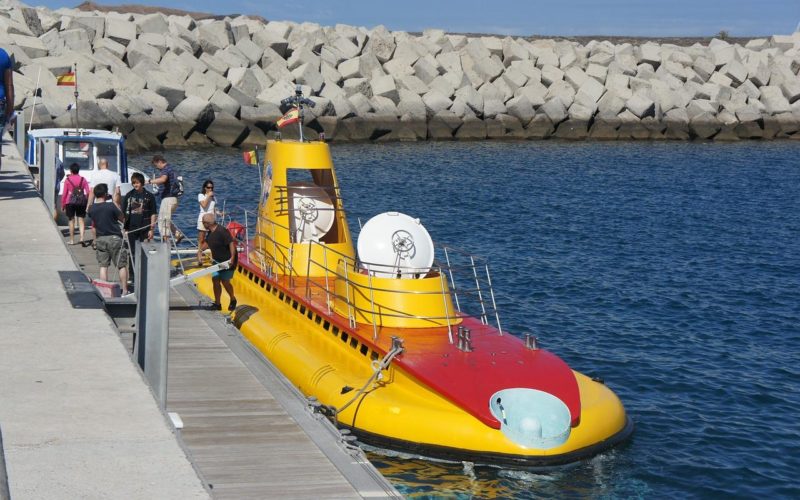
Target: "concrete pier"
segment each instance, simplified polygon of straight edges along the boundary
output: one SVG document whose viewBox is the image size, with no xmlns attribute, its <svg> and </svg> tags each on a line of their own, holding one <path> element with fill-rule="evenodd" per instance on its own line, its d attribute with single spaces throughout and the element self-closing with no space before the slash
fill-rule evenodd
<svg viewBox="0 0 800 500">
<path fill-rule="evenodd" d="M 11 498 L 98 498 L 111 496 L 128 499 L 177 498 L 206 498 L 210 497 L 137 369 L 133 365 L 104 309 L 74 309 L 66 295 L 58 272 L 77 270 L 51 218 L 38 195 L 14 145 L 6 134 L 2 149 L 3 155 L 0 173 L 0 210 L 8 220 L 0 245 L 0 309 L 4 312 L 0 329 L 0 427 Z"/>
</svg>

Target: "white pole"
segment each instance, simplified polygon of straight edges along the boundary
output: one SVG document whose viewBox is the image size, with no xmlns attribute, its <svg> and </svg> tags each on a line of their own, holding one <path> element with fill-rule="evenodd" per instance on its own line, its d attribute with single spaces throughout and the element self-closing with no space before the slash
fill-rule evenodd
<svg viewBox="0 0 800 500">
<path fill-rule="evenodd" d="M 28 130 L 29 133 L 32 129 L 32 124 L 35 112 L 36 100 L 37 94 L 39 87 L 40 78 L 41 72 L 41 65 L 39 68 L 37 75 L 37 79 L 36 84 L 34 89 L 33 100 L 33 104 L 31 110 L 31 115 Z"/>
</svg>

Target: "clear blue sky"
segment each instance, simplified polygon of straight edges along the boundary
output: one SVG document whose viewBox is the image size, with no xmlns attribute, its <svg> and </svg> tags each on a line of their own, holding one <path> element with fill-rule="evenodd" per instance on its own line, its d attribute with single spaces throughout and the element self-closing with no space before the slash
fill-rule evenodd
<svg viewBox="0 0 800 500">
<path fill-rule="evenodd" d="M 793 33 L 800 21 L 800 0 L 459 0 L 296 0 L 292 1 L 258 0 L 138 0 L 105 1 L 99 0 L 98 4 L 111 5 L 135 3 L 222 14 L 234 13 L 260 15 L 270 20 L 307 21 L 326 25 L 343 24 L 372 27 L 382 24 L 391 30 L 421 31 L 427 28 L 440 28 L 452 32 L 481 32 L 523 36 L 535 34 L 548 35 L 565 35 L 692 36 L 711 36 L 724 29 L 732 36 L 751 36 Z M 81 0 L 22 0 L 30 5 L 41 5 L 52 8 L 77 6 Z"/>
</svg>

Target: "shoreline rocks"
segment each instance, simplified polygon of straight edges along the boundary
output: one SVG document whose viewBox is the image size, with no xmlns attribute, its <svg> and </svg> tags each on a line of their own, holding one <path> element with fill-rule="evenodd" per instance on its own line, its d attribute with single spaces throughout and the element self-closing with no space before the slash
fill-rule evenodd
<svg viewBox="0 0 800 500">
<path fill-rule="evenodd" d="M 398 141 L 512 139 L 623 140 L 683 140 L 800 139 L 800 33 L 750 40 L 744 45 L 719 39 L 687 47 L 650 41 L 637 45 L 595 39 L 585 44 L 564 40 L 460 35 L 433 29 L 419 35 L 343 25 L 331 27 L 244 17 L 196 20 L 188 16 L 33 8 L 12 0 L 0 1 L 0 33 L 3 47 L 15 56 L 16 108 L 38 127 L 71 126 L 75 114 L 67 111 L 75 88 L 56 86 L 56 77 L 77 65 L 81 127 L 117 128 L 126 133 L 131 150 L 210 145 L 241 146 L 261 145 L 277 132 L 275 122 L 282 114 L 280 103 L 299 84 L 317 106 L 306 110 L 306 136 L 313 137 L 322 132 L 331 141 Z M 283 137 L 297 137 L 297 127 L 281 129 Z M 33 98 L 38 84 L 43 97 Z"/>
</svg>

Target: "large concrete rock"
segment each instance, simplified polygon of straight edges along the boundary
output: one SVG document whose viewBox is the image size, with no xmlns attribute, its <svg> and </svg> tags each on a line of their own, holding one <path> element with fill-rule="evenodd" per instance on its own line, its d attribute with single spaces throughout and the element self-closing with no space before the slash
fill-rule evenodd
<svg viewBox="0 0 800 500">
<path fill-rule="evenodd" d="M 510 37 L 507 37 L 502 40 L 502 58 L 503 64 L 507 67 L 511 66 L 514 61 L 530 61 L 530 53 L 527 49 Z"/>
<path fill-rule="evenodd" d="M 773 115 L 789 112 L 791 111 L 790 104 L 786 97 L 784 95 L 780 87 L 774 86 L 765 86 L 760 88 L 761 95 L 760 100 L 764 105 L 766 113 Z"/>
<path fill-rule="evenodd" d="M 388 98 L 398 105 L 400 99 L 400 95 L 396 84 L 393 77 L 388 75 L 384 75 L 372 79 L 371 83 L 372 91 L 374 96 L 379 96 Z"/>
<path fill-rule="evenodd" d="M 542 106 L 538 110 L 545 114 L 552 124 L 556 125 L 565 120 L 568 116 L 567 108 L 562 100 L 556 97 L 549 100 Z"/>
<path fill-rule="evenodd" d="M 161 146 L 163 141 L 169 136 L 173 138 L 182 136 L 182 129 L 171 113 L 167 113 L 163 111 L 154 111 L 149 114 L 142 113 L 130 116 L 129 119 L 133 126 L 133 130 L 128 136 L 128 141 L 142 149 L 153 149 Z"/>
<path fill-rule="evenodd" d="M 430 117 L 442 111 L 448 110 L 453 102 L 448 97 L 435 89 L 428 92 L 421 97 L 426 107 L 428 117 Z"/>
<path fill-rule="evenodd" d="M 367 42 L 362 51 L 372 55 L 383 64 L 392 59 L 396 46 L 395 41 L 391 35 L 384 27 L 380 26 L 375 28 L 371 31 Z"/>
<path fill-rule="evenodd" d="M 138 40 L 134 40 L 127 46 L 127 55 L 126 57 L 130 68 L 134 68 L 142 62 L 145 61 L 151 61 L 156 64 L 160 61 L 162 53 L 157 48 Z"/>
<path fill-rule="evenodd" d="M 450 140 L 454 138 L 454 133 L 463 123 L 461 119 L 453 113 L 447 110 L 442 110 L 430 117 L 428 124 L 428 137 L 435 140 Z"/>
<path fill-rule="evenodd" d="M 631 98 L 626 101 L 626 108 L 632 113 L 640 119 L 644 118 L 646 116 L 652 116 L 655 111 L 655 102 L 645 96 L 638 94 L 634 94 Z"/>
<path fill-rule="evenodd" d="M 325 82 L 322 76 L 318 70 L 319 66 L 312 63 L 306 63 L 292 70 L 291 73 L 296 83 L 309 86 L 314 94 L 318 94 Z"/>
<path fill-rule="evenodd" d="M 44 43 L 39 38 L 16 34 L 7 35 L 10 42 L 21 50 L 32 59 L 48 56 L 48 50 Z"/>
<path fill-rule="evenodd" d="M 526 138 L 535 139 L 542 139 L 550 137 L 554 131 L 554 126 L 550 119 L 545 115 L 541 114 L 538 114 L 526 125 L 524 134 Z"/>
<path fill-rule="evenodd" d="M 199 24 L 197 28 L 198 38 L 199 43 L 203 51 L 213 55 L 218 51 L 227 47 L 233 43 L 233 36 L 230 30 L 230 24 L 226 21 L 210 21 Z"/>
<path fill-rule="evenodd" d="M 169 111 L 183 101 L 186 95 L 182 85 L 173 81 L 169 74 L 159 71 L 154 71 L 147 74 L 147 88 L 159 95 L 165 98 L 168 104 L 167 109 Z"/>
<path fill-rule="evenodd" d="M 587 138 L 597 140 L 613 140 L 619 138 L 619 133 L 618 129 L 620 125 L 620 121 L 615 115 L 614 117 L 602 118 L 596 118 L 592 123 L 588 132 Z"/>
<path fill-rule="evenodd" d="M 113 17 L 107 17 L 105 24 L 105 36 L 110 39 L 124 46 L 126 46 L 132 41 L 136 39 L 137 33 L 137 26 L 133 22 Z"/>
<path fill-rule="evenodd" d="M 486 131 L 488 139 L 505 139 L 516 131 L 521 131 L 522 129 L 521 125 L 517 119 L 503 114 L 501 114 L 484 120 L 486 127 Z"/>
<path fill-rule="evenodd" d="M 696 115 L 690 119 L 689 128 L 692 136 L 701 139 L 709 139 L 719 132 L 721 124 L 714 114 L 708 113 L 702 113 L 697 115 Z"/>
<path fill-rule="evenodd" d="M 183 128 L 188 130 L 204 132 L 214 119 L 214 113 L 212 105 L 208 102 L 196 96 L 189 95 L 173 109 L 173 115 Z"/>
<path fill-rule="evenodd" d="M 559 98 L 567 109 L 574 101 L 576 92 L 571 85 L 564 81 L 559 81 L 551 85 L 548 89 L 545 99 L 550 100 L 554 98 Z"/>
<path fill-rule="evenodd" d="M 238 146 L 240 142 L 244 140 L 249 133 L 249 129 L 234 116 L 224 111 L 216 111 L 214 120 L 208 127 L 205 134 L 215 145 L 226 147 Z"/>
<path fill-rule="evenodd" d="M 478 92 L 473 88 L 468 85 L 457 90 L 455 94 L 456 98 L 462 100 L 472 111 L 476 116 L 480 117 L 483 115 L 484 107 L 484 96 Z"/>
<path fill-rule="evenodd" d="M 518 89 L 514 94 L 515 97 L 521 96 L 525 96 L 534 108 L 537 109 L 546 102 L 547 88 L 539 82 L 531 82 L 529 81 L 527 85 Z"/>
<path fill-rule="evenodd" d="M 134 19 L 134 23 L 140 33 L 151 33 L 162 34 L 169 30 L 169 24 L 166 16 L 160 13 L 154 13 L 138 16 Z"/>
<path fill-rule="evenodd" d="M 535 115 L 535 111 L 530 101 L 524 96 L 511 98 L 506 104 L 507 114 L 516 117 L 524 127 Z"/>
<path fill-rule="evenodd" d="M 557 126 L 553 136 L 562 139 L 578 140 L 585 139 L 588 137 L 589 121 L 581 118 L 569 118 Z"/>
<path fill-rule="evenodd" d="M 215 112 L 221 112 L 230 115 L 236 115 L 239 111 L 241 104 L 233 98 L 221 90 L 216 90 L 209 101 Z"/>
<path fill-rule="evenodd" d="M 487 138 L 487 128 L 485 122 L 476 118 L 469 118 L 464 120 L 461 126 L 456 131 L 454 137 L 459 140 L 482 140 Z"/>
</svg>

